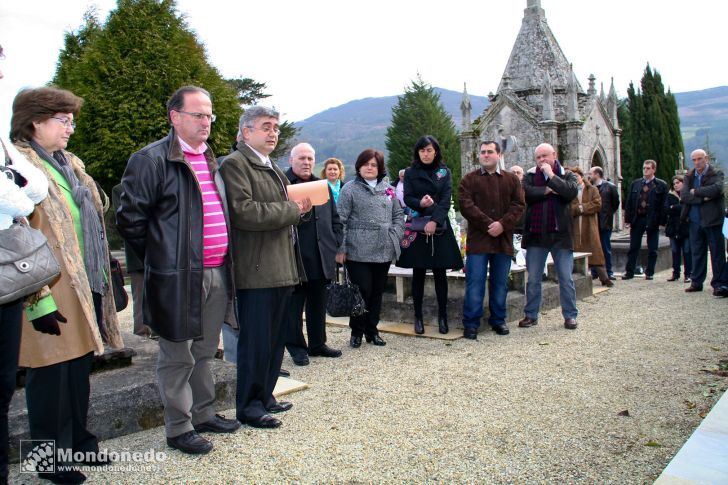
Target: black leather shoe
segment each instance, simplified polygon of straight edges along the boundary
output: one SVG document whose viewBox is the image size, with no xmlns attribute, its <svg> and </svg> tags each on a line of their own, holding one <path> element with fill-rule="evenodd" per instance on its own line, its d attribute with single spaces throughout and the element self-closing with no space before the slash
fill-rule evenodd
<svg viewBox="0 0 728 485">
<path fill-rule="evenodd" d="M 617 279 L 613 274 L 611 275 L 609 275 L 609 279 L 613 281 L 616 281 Z"/>
<path fill-rule="evenodd" d="M 524 328 L 526 328 L 537 325 L 538 322 L 537 319 L 533 319 L 529 317 L 524 317 L 523 319 L 519 321 L 518 326 Z"/>
<path fill-rule="evenodd" d="M 465 328 L 463 334 L 464 338 L 473 340 L 477 340 L 477 329 L 473 328 Z"/>
<path fill-rule="evenodd" d="M 341 350 L 333 349 L 325 344 L 315 350 L 307 352 L 309 356 L 319 356 L 323 357 L 336 358 L 341 356 L 342 354 Z"/>
<path fill-rule="evenodd" d="M 281 426 L 282 422 L 278 419 L 273 417 L 268 414 L 265 414 L 260 417 L 248 420 L 242 421 L 246 425 L 257 428 L 277 428 Z"/>
<path fill-rule="evenodd" d="M 508 328 L 506 324 L 502 324 L 504 325 L 497 325 L 492 327 L 495 332 L 499 335 L 507 335 L 510 333 Z"/>
<path fill-rule="evenodd" d="M 213 448 L 213 444 L 193 430 L 171 438 L 167 437 L 167 444 L 172 448 L 177 449 L 185 453 L 192 454 L 205 454 L 210 452 Z"/>
<path fill-rule="evenodd" d="M 309 365 L 310 362 L 307 354 L 292 354 L 291 356 L 293 361 L 295 365 L 300 366 L 304 366 Z"/>
<path fill-rule="evenodd" d="M 49 480 L 54 483 L 59 484 L 78 484 L 82 483 L 86 480 L 86 476 L 78 470 L 69 470 L 53 473 L 38 473 L 38 478 Z"/>
<path fill-rule="evenodd" d="M 194 429 L 198 432 L 227 433 L 232 433 L 241 427 L 238 419 L 228 419 L 220 414 L 215 414 L 212 419 L 205 422 L 194 425 Z"/>
<path fill-rule="evenodd" d="M 378 334 L 371 336 L 367 336 L 365 337 L 367 342 L 372 344 L 376 346 L 385 346 L 386 342 L 378 335 L 380 334 Z"/>
<path fill-rule="evenodd" d="M 414 326 L 414 330 L 416 334 L 421 335 L 425 332 L 423 320 L 420 318 L 416 318 L 415 321 Z"/>
<path fill-rule="evenodd" d="M 724 298 L 728 297 L 728 288 L 724 287 L 721 287 L 714 290 L 713 295 L 719 297 Z"/>
<path fill-rule="evenodd" d="M 634 278 L 634 274 L 630 273 L 626 273 L 622 276 L 622 280 L 629 280 Z"/>
<path fill-rule="evenodd" d="M 680 275 L 678 274 L 673 273 L 671 277 L 666 280 L 669 282 L 676 281 L 680 279 Z"/>
<path fill-rule="evenodd" d="M 280 369 L 279 372 L 279 376 L 284 377 L 290 377 L 290 373 L 289 371 L 284 369 Z"/>
<path fill-rule="evenodd" d="M 350 346 L 353 348 L 358 348 L 361 346 L 362 342 L 362 336 L 360 335 L 352 335 L 350 341 Z"/>
<path fill-rule="evenodd" d="M 293 407 L 293 403 L 285 401 L 278 401 L 276 404 L 266 410 L 270 413 L 279 413 L 284 412 L 289 410 Z"/>
<path fill-rule="evenodd" d="M 704 289 L 702 287 L 694 286 L 693 287 L 692 285 L 685 289 L 685 292 L 691 293 L 692 292 L 700 292 Z"/>
<path fill-rule="evenodd" d="M 577 324 L 575 319 L 569 318 L 564 320 L 564 327 L 567 329 L 572 329 L 572 330 L 577 328 Z"/>
<path fill-rule="evenodd" d="M 440 316 L 439 318 L 438 316 L 438 321 L 439 333 L 443 334 L 447 334 L 449 332 L 449 328 L 446 316 Z"/>
<path fill-rule="evenodd" d="M 653 275 L 646 275 L 645 278 L 647 280 L 652 280 L 654 279 Z"/>
</svg>

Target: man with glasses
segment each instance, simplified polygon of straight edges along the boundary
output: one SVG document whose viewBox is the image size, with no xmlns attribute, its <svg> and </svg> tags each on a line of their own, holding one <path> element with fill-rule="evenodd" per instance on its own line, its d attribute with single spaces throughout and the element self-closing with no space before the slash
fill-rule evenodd
<svg viewBox="0 0 728 485">
<path fill-rule="evenodd" d="M 225 193 L 212 150 L 206 144 L 214 118 L 210 94 L 200 87 L 186 86 L 176 91 L 167 104 L 167 112 L 172 128 L 168 136 L 145 147 L 131 156 L 121 182 L 122 190 L 116 215 L 119 232 L 131 248 L 144 262 L 143 308 L 144 320 L 160 338 L 157 372 L 164 411 L 165 429 L 168 445 L 186 453 L 203 454 L 212 450 L 213 444 L 198 432 L 230 433 L 241 427 L 238 422 L 215 413 L 215 385 L 210 363 L 216 353 L 223 320 L 235 326 L 233 283 Z"/>
<path fill-rule="evenodd" d="M 721 291 L 720 275 L 726 262 L 725 257 L 725 245 L 722 229 L 724 217 L 724 173 L 710 164 L 708 155 L 703 149 L 697 149 L 690 154 L 694 167 L 685 177 L 680 196 L 683 204 L 681 219 L 689 221 L 689 235 L 692 259 L 691 286 L 684 291 L 689 292 L 698 292 L 702 290 L 707 271 L 707 253 L 710 248 L 713 275 L 711 283 L 714 296 L 723 296 L 725 290 Z"/>
<path fill-rule="evenodd" d="M 660 225 L 664 225 L 663 216 L 665 201 L 669 189 L 665 181 L 655 177 L 656 167 L 656 160 L 645 160 L 643 164 L 643 177 L 632 182 L 625 207 L 625 221 L 630 229 L 630 244 L 628 254 L 628 259 L 622 280 L 628 280 L 634 278 L 636 264 L 640 253 L 643 235 L 647 233 L 648 258 L 645 273 L 645 280 L 653 280 L 658 253 L 659 231 Z"/>
<path fill-rule="evenodd" d="M 227 190 L 234 251 L 235 280 L 240 328 L 237 345 L 237 371 L 236 413 L 239 421 L 252 427 L 265 428 L 278 428 L 282 421 L 270 415 L 290 410 L 291 402 L 276 401 L 273 392 L 280 371 L 285 345 L 287 312 L 294 287 L 306 279 L 295 241 L 299 238 L 296 229 L 302 215 L 312 210 L 310 200 L 296 201 L 289 200 L 286 187 L 290 181 L 270 157 L 277 145 L 280 132 L 278 112 L 262 106 L 254 106 L 247 109 L 240 118 L 237 149 L 224 159 L 220 169 Z"/>
</svg>

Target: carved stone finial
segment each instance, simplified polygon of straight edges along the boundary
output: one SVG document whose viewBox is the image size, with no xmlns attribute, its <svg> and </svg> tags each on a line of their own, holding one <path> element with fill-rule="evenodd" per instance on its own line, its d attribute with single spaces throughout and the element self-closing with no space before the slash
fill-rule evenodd
<svg viewBox="0 0 728 485">
<path fill-rule="evenodd" d="M 460 106 L 462 115 L 462 123 L 463 131 L 469 131 L 471 128 L 471 120 L 472 106 L 467 90 L 466 83 L 464 83 L 464 88 L 462 101 Z"/>
<path fill-rule="evenodd" d="M 589 84 L 587 92 L 588 95 L 593 96 L 596 94 L 595 83 L 596 78 L 593 73 L 588 76 Z"/>
</svg>

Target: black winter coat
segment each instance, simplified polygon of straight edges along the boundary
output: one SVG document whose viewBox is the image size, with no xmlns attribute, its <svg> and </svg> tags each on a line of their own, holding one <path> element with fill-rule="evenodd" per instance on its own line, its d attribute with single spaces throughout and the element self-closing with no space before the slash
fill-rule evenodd
<svg viewBox="0 0 728 485">
<path fill-rule="evenodd" d="M 685 239 L 689 237 L 689 223 L 681 221 L 681 216 L 682 206 L 677 193 L 670 191 L 666 198 L 664 210 L 665 220 L 665 235 L 670 238 L 674 238 Z"/>
<path fill-rule="evenodd" d="M 655 186 L 648 195 L 648 209 L 646 214 L 647 222 L 647 229 L 655 229 L 664 224 L 664 219 L 663 212 L 666 198 L 669 188 L 664 180 L 654 177 Z M 642 189 L 643 177 L 633 181 L 629 189 L 627 203 L 625 207 L 625 219 L 627 223 L 632 224 L 637 219 L 638 214 L 637 210 Z"/>
<path fill-rule="evenodd" d="M 614 215 L 619 208 L 620 204 L 619 194 L 616 186 L 607 180 L 603 180 L 601 185 L 597 186 L 601 199 L 601 208 L 599 214 L 599 230 L 601 231 L 613 229 L 613 225 Z"/>
<path fill-rule="evenodd" d="M 683 207 L 682 219 L 688 222 L 690 208 L 695 205 L 699 205 L 700 215 L 700 227 L 722 226 L 724 217 L 724 200 L 723 196 L 724 184 L 724 175 L 722 171 L 709 164 L 701 180 L 700 186 L 692 194 L 690 191 L 693 187 L 695 175 L 695 169 L 690 170 L 684 179 L 683 187 L 681 191 L 681 200 Z"/>
<path fill-rule="evenodd" d="M 463 263 L 458 245 L 448 217 L 451 202 L 452 186 L 452 178 L 450 170 L 445 167 L 429 167 L 417 162 L 415 166 L 406 169 L 404 180 L 404 199 L 406 206 L 417 212 L 419 216 L 431 216 L 432 220 L 436 222 L 438 227 L 436 235 L 428 236 L 423 233 L 409 234 L 415 238 L 407 248 L 402 248 L 402 252 L 396 266 L 408 268 L 428 268 L 462 269 Z M 423 209 L 420 205 L 421 199 L 427 194 L 431 196 L 435 203 L 429 207 Z"/>
<path fill-rule="evenodd" d="M 342 225 L 329 187 L 329 200 L 321 206 L 314 206 L 311 211 L 303 216 L 298 226 L 298 243 L 306 275 L 308 280 L 317 279 L 333 280 L 335 273 L 335 257 L 342 240 Z M 313 175 L 306 181 L 299 179 L 290 168 L 286 172 L 287 179 L 293 184 L 321 180 Z"/>
<path fill-rule="evenodd" d="M 129 160 L 121 182 L 122 191 L 116 215 L 117 227 L 120 234 L 144 263 L 143 320 L 161 337 L 175 342 L 202 338 L 203 256 L 203 211 L 200 187 L 191 165 L 185 161 L 180 144 L 172 129 L 167 138 L 156 141 L 133 154 Z M 224 188 L 212 150 L 208 149 L 205 155 L 221 199 L 228 229 L 229 241 L 232 241 Z M 225 321 L 237 328 L 233 306 L 234 296 L 231 251 L 228 251 L 225 264 L 228 278 L 228 307 Z"/>
<path fill-rule="evenodd" d="M 545 187 L 533 185 L 536 172 L 535 166 L 525 174 L 522 182 L 527 206 L 522 243 L 523 248 L 533 247 L 568 249 L 573 251 L 573 230 L 570 203 L 578 194 L 577 182 L 574 173 L 563 169 L 561 173 L 557 173 L 547 181 L 547 186 L 554 191 L 545 196 Z M 557 222 L 559 231 L 555 233 L 534 233 L 530 231 L 531 224 L 532 208 L 535 203 L 547 200 L 549 198 L 556 198 L 559 205 L 559 209 Z"/>
</svg>

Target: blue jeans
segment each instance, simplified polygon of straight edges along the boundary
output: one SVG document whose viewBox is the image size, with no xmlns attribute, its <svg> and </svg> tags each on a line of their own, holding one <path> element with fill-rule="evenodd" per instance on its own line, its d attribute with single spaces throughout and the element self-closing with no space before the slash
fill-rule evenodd
<svg viewBox="0 0 728 485">
<path fill-rule="evenodd" d="M 679 277 L 681 273 L 681 261 L 684 265 L 685 270 L 684 273 L 685 277 L 690 277 L 692 269 L 692 259 L 689 238 L 670 238 L 673 274 Z"/>
<path fill-rule="evenodd" d="M 560 302 L 564 319 L 576 319 L 578 312 L 576 305 L 576 293 L 572 275 L 574 262 L 572 250 L 565 249 L 536 247 L 532 246 L 526 249 L 526 258 L 528 278 L 526 291 L 527 301 L 524 311 L 526 317 L 537 320 L 542 297 L 542 277 L 549 252 L 551 253 L 559 282 L 559 290 Z"/>
<path fill-rule="evenodd" d="M 692 271 L 691 276 L 692 286 L 698 287 L 702 287 L 707 275 L 707 253 L 709 248 L 711 257 L 711 263 L 713 274 L 710 285 L 717 289 L 721 273 L 726 262 L 725 240 L 722 234 L 722 229 L 721 225 L 709 227 L 700 227 L 700 225 L 691 221 L 689 225 L 690 242 L 692 257 Z"/>
<path fill-rule="evenodd" d="M 655 268 L 658 255 L 659 231 L 659 227 L 651 229 L 647 229 L 647 217 L 643 216 L 637 216 L 636 220 L 630 225 L 630 244 L 628 254 L 628 259 L 624 274 L 634 275 L 637 262 L 641 247 L 643 234 L 647 233 L 647 239 L 648 255 L 647 266 L 645 269 L 645 275 L 650 276 L 654 275 Z"/>
<path fill-rule="evenodd" d="M 600 240 L 605 260 L 605 266 L 608 276 L 611 277 L 613 276 L 612 260 L 612 255 L 611 240 L 612 230 L 600 230 Z"/>
<path fill-rule="evenodd" d="M 466 288 L 463 310 L 463 327 L 477 329 L 480 325 L 480 321 L 484 313 L 483 306 L 486 279 L 489 266 L 490 270 L 488 307 L 490 315 L 487 322 L 493 327 L 506 324 L 506 300 L 508 289 L 508 278 L 511 262 L 511 256 L 506 254 L 491 254 L 471 254 L 467 255 Z"/>
</svg>

